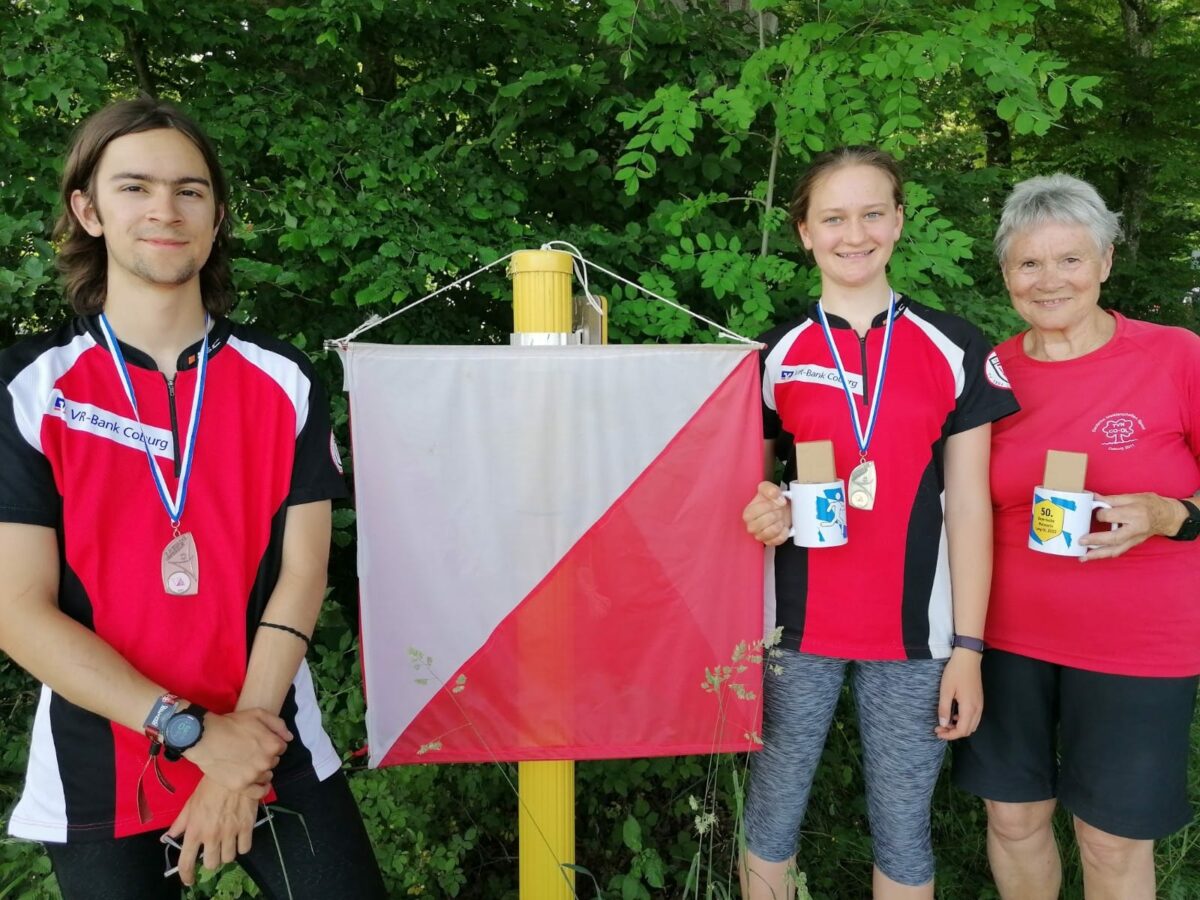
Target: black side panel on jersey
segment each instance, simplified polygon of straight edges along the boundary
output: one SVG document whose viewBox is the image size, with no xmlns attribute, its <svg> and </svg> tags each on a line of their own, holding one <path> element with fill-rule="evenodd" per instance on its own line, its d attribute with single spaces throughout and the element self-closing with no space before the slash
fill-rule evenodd
<svg viewBox="0 0 1200 900">
<path fill-rule="evenodd" d="M 50 706 L 51 727 L 64 791 L 67 822 L 71 823 L 69 832 L 86 832 L 89 839 L 115 836 L 113 821 L 116 811 L 110 804 L 115 796 L 115 756 L 111 723 L 103 717 L 83 709 L 54 694 Z M 92 605 L 83 585 L 63 559 L 60 572 L 59 606 L 64 613 L 90 630 L 94 630 Z M 59 538 L 60 554 L 64 543 L 60 530 Z M 90 828 L 87 823 L 106 823 Z"/>
<path fill-rule="evenodd" d="M 0 354 L 0 469 L 5 475 L 0 487 L 0 521 L 53 527 L 61 517 L 61 499 L 57 491 L 50 465 L 43 454 L 29 444 L 18 428 L 10 382 L 27 366 L 34 363 L 45 349 L 68 341 L 70 334 L 63 334 L 52 340 L 44 339 L 26 341 Z"/>
<path fill-rule="evenodd" d="M 901 618 L 903 643 L 909 659 L 929 659 L 932 655 L 928 647 L 930 636 L 929 605 L 936 572 L 943 518 L 941 501 L 942 477 L 932 459 L 922 473 L 911 512 L 906 537 Z M 938 459 L 942 448 L 935 445 L 934 459 Z"/>
<path fill-rule="evenodd" d="M 61 611 L 90 630 L 94 631 L 93 608 L 84 586 L 65 560 L 62 549 L 65 544 L 60 525 L 58 541 L 60 557 L 60 583 L 58 604 Z"/>
<path fill-rule="evenodd" d="M 285 784 L 292 787 L 307 784 L 315 785 L 320 782 L 314 767 L 310 750 L 300 742 L 296 721 L 298 709 L 295 699 L 295 689 L 293 685 L 288 691 L 281 708 L 280 716 L 294 735 L 298 735 L 287 746 L 273 777 L 273 784 L 277 787 Z"/>
<path fill-rule="evenodd" d="M 768 381 L 767 374 L 765 368 L 769 355 L 782 338 L 787 335 L 796 325 L 795 321 L 775 326 L 755 339 L 765 346 L 759 351 L 760 375 L 763 383 Z M 781 421 L 777 411 L 771 408 L 763 402 L 763 435 L 766 440 L 779 438 L 781 429 Z"/>
<path fill-rule="evenodd" d="M 808 548 L 799 547 L 789 540 L 775 548 L 774 574 L 777 609 L 775 627 L 783 626 L 781 646 L 799 651 L 806 620 L 808 576 Z M 787 602 L 779 600 L 786 596 Z"/>
<path fill-rule="evenodd" d="M 116 767 L 111 723 L 105 718 L 75 705 L 56 694 L 52 694 L 49 708 L 50 722 L 64 795 L 69 842 L 76 835 L 90 839 L 115 837 L 114 823 L 115 811 L 113 804 L 116 791 Z"/>
<path fill-rule="evenodd" d="M 288 507 L 286 502 L 272 517 L 269 541 L 258 569 L 246 607 L 247 613 L 246 625 L 247 633 L 246 648 L 249 656 L 264 611 L 280 575 L 284 532 Z M 278 780 L 291 782 L 302 770 L 312 771 L 311 753 L 297 737 L 288 744 L 276 770 Z M 297 708 L 294 695 L 294 687 L 289 687 L 280 714 L 293 735 L 299 735 L 296 723 Z"/>
</svg>

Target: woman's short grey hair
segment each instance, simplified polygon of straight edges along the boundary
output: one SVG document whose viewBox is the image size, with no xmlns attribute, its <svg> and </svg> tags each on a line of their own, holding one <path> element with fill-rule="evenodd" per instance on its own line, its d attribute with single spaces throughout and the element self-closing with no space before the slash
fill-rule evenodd
<svg viewBox="0 0 1200 900">
<path fill-rule="evenodd" d="M 1031 178 L 1017 184 L 1005 202 L 994 240 L 996 258 L 1003 266 L 1011 242 L 1018 233 L 1049 222 L 1085 226 L 1091 233 L 1098 251 L 1102 253 L 1121 236 L 1120 215 L 1109 210 L 1096 189 L 1085 181 L 1063 173 Z"/>
</svg>

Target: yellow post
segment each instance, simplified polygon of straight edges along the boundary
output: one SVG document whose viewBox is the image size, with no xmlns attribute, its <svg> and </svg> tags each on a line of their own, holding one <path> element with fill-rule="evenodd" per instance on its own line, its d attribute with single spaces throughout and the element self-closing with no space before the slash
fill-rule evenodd
<svg viewBox="0 0 1200 900">
<path fill-rule="evenodd" d="M 574 871 L 562 867 L 575 863 L 575 799 L 574 760 L 519 762 L 519 883 L 521 900 L 569 900 L 574 897 Z M 514 306 L 514 343 L 526 345 L 566 344 L 572 329 L 571 255 L 557 251 L 531 250 L 517 252 L 511 260 Z M 570 597 L 563 597 L 564 606 L 570 602 Z"/>
</svg>

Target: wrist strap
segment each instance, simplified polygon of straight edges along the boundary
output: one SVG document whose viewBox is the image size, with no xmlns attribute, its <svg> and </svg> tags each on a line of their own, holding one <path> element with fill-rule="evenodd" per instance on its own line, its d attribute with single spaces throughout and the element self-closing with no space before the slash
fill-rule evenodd
<svg viewBox="0 0 1200 900">
<path fill-rule="evenodd" d="M 953 642 L 953 647 L 968 649 L 982 654 L 987 647 L 983 639 L 960 635 L 955 635 Z"/>
<path fill-rule="evenodd" d="M 1173 535 L 1166 535 L 1167 539 L 1177 541 L 1194 541 L 1200 534 L 1200 510 L 1192 498 L 1179 498 L 1179 502 L 1183 505 L 1186 513 L 1185 518 L 1178 531 Z"/>
<path fill-rule="evenodd" d="M 302 640 L 306 646 L 306 652 L 311 649 L 311 640 L 309 636 L 300 631 L 289 626 L 265 621 L 259 621 L 259 627 L 266 627 L 275 629 L 286 632 Z"/>
<path fill-rule="evenodd" d="M 139 775 L 136 786 L 136 801 L 139 819 L 142 824 L 148 823 L 153 817 L 143 784 L 147 768 L 152 766 L 159 782 L 166 791 L 171 794 L 175 794 L 175 789 L 162 772 L 159 763 L 159 756 L 162 744 L 153 742 L 150 747 L 150 752 Z"/>
<path fill-rule="evenodd" d="M 145 721 L 143 725 L 144 734 L 154 744 L 162 743 L 162 733 L 167 721 L 174 713 L 180 702 L 179 697 L 169 692 L 163 694 L 155 703 Z"/>
</svg>

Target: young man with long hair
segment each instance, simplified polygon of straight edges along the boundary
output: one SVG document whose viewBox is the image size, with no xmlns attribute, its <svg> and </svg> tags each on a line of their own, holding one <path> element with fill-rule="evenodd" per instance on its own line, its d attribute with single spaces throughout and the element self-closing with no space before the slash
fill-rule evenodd
<svg viewBox="0 0 1200 900">
<path fill-rule="evenodd" d="M 25 788 L 8 824 L 11 835 L 44 842 L 65 898 L 178 898 L 199 860 L 210 870 L 237 859 L 268 897 L 384 897 L 383 882 L 336 753 L 322 727 L 305 655 L 326 586 L 332 500 L 345 494 L 323 391 L 308 360 L 289 345 L 225 318 L 235 300 L 230 277 L 228 187 L 212 145 L 197 125 L 169 104 L 145 98 L 108 105 L 81 124 L 69 152 L 62 181 L 59 265 L 76 317 L 55 331 L 23 340 L 0 356 L 0 648 L 43 683 L 34 725 Z"/>
</svg>

